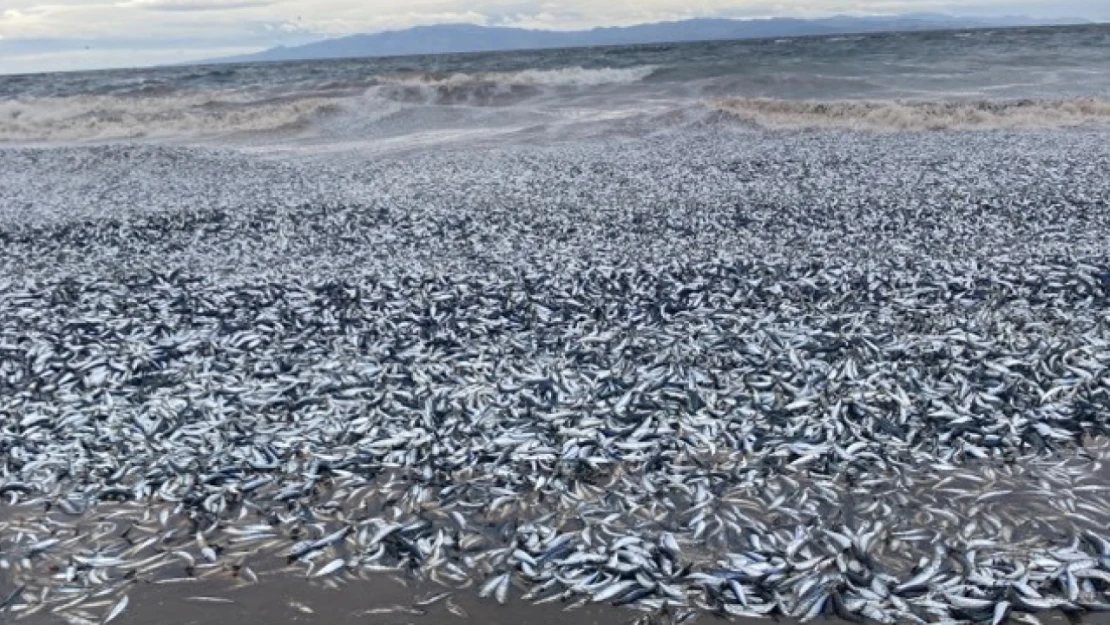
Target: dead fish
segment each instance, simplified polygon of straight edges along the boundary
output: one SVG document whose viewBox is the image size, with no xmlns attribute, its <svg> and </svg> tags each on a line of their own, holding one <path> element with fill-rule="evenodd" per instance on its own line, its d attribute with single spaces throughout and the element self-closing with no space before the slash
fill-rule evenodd
<svg viewBox="0 0 1110 625">
<path fill-rule="evenodd" d="M 341 557 L 330 562 L 312 575 L 312 577 L 319 577 L 331 574 L 346 566 L 346 560 Z"/>
<path fill-rule="evenodd" d="M 500 575 L 493 577 L 482 586 L 479 592 L 479 597 L 484 598 L 488 598 L 491 594 L 495 596 L 497 601 L 502 604 L 506 604 L 511 576 L 508 572 Z"/>
<path fill-rule="evenodd" d="M 113 620 L 123 613 L 128 606 L 129 600 L 128 596 L 124 595 L 111 609 L 104 618 L 101 623 L 101 625 L 105 625 Z"/>
<path fill-rule="evenodd" d="M 469 614 L 462 607 L 455 602 L 453 597 L 449 597 L 446 601 L 445 606 L 448 611 L 449 612 L 459 618 L 464 619 L 469 619 Z"/>
</svg>

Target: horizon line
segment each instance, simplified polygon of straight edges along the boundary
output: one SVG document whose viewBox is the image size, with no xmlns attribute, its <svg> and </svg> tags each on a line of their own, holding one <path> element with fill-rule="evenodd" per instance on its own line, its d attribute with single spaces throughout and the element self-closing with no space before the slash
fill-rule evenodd
<svg viewBox="0 0 1110 625">
<path fill-rule="evenodd" d="M 1014 19 L 1041 23 L 1025 24 L 980 24 L 961 26 L 939 23 L 937 28 L 905 30 L 871 31 L 858 34 L 877 35 L 900 32 L 933 32 L 951 30 L 1012 29 L 1027 28 L 1053 28 L 1110 24 L 1110 19 L 1071 16 L 1052 18 L 1037 18 L 1019 14 L 992 16 L 935 12 L 897 13 L 851 13 L 839 12 L 817 17 L 799 17 L 787 15 L 777 15 L 750 17 L 699 17 L 639 22 L 622 25 L 599 25 L 586 28 L 561 29 L 524 27 L 507 24 L 480 24 L 468 22 L 443 22 L 373 31 L 358 31 L 333 35 L 320 35 L 318 39 L 294 45 L 279 44 L 240 54 L 221 57 L 210 57 L 171 63 L 158 63 L 147 65 L 126 65 L 86 69 L 71 69 L 19 72 L 0 72 L 0 78 L 21 76 L 150 69 L 170 67 L 201 66 L 219 64 L 286 63 L 363 58 L 400 58 L 412 56 L 436 56 L 448 54 L 474 54 L 566 49 L 620 47 L 630 45 L 662 45 L 711 41 L 731 41 L 831 36 L 843 33 L 814 33 L 791 35 L 780 35 L 645 42 L 641 43 L 589 44 L 553 47 L 497 49 L 449 52 L 410 53 L 391 55 L 374 54 L 362 56 L 325 58 L 228 61 L 223 60 L 256 55 L 275 50 L 290 50 L 345 38 L 407 32 L 422 29 L 442 27 L 467 27 L 490 30 L 515 30 L 527 32 L 558 33 L 588 33 L 601 30 L 618 30 L 645 26 L 707 21 L 749 23 L 763 21 L 786 20 L 801 22 L 814 22 L 842 17 L 851 19 L 884 18 L 947 18 L 969 20 L 998 21 Z M 0 45 L 5 41 L 20 41 L 12 38 L 0 38 Z M 79 44 L 96 40 L 74 39 Z"/>
</svg>

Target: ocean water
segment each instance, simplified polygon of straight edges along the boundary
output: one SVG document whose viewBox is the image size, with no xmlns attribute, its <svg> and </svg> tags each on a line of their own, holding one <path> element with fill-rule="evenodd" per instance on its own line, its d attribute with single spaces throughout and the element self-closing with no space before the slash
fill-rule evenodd
<svg viewBox="0 0 1110 625">
<path fill-rule="evenodd" d="M 585 136 L 641 136 L 710 123 L 764 128 L 843 128 L 885 132 L 955 129 L 1056 128 L 1110 123 L 1110 25 L 817 37 L 545 51 L 166 68 L 0 77 L 0 141 L 11 143 L 62 143 L 137 139 L 164 142 L 238 143 L 261 147 L 327 148 L 334 145 L 415 147 L 479 139 L 534 142 L 571 140 Z"/>
</svg>

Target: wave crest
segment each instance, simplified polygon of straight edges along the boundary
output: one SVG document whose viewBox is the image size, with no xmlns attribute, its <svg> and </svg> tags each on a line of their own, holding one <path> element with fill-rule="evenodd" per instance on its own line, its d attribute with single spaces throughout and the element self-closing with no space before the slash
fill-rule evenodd
<svg viewBox="0 0 1110 625">
<path fill-rule="evenodd" d="M 315 117 L 339 111 L 341 106 L 334 99 L 313 97 L 260 100 L 216 100 L 200 97 L 145 97 L 73 96 L 69 97 L 0 101 L 0 140 L 15 141 L 75 141 L 187 135 L 223 135 L 241 132 L 270 131 L 297 127 Z"/>
<path fill-rule="evenodd" d="M 389 100 L 417 104 L 489 106 L 509 105 L 554 91 L 611 85 L 631 84 L 643 81 L 657 71 L 652 65 L 632 68 L 609 68 L 589 69 L 578 67 L 544 70 L 527 70 L 512 72 L 462 73 L 410 73 L 382 76 L 377 86 L 371 89 L 374 94 Z"/>
<path fill-rule="evenodd" d="M 915 102 L 862 100 L 858 101 L 811 101 L 756 98 L 720 98 L 710 102 L 710 107 L 731 117 L 771 129 L 849 129 L 891 131 L 1018 129 L 1057 128 L 1110 122 L 1110 100 L 1093 98 L 1053 101 L 1044 100 Z"/>
</svg>

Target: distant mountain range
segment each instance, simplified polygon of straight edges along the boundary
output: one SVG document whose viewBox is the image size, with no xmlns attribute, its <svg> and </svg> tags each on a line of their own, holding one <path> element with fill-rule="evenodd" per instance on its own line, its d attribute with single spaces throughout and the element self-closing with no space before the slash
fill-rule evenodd
<svg viewBox="0 0 1110 625">
<path fill-rule="evenodd" d="M 228 63 L 280 61 L 500 51 L 741 39 L 993 27 L 1039 26 L 1084 23 L 1082 19 L 1042 20 L 1020 17 L 976 18 L 934 14 L 906 14 L 908 15 L 867 17 L 841 16 L 817 19 L 776 18 L 744 20 L 722 19 L 696 19 L 621 27 L 598 28 L 582 31 L 552 31 L 456 24 L 424 26 L 397 31 L 355 35 L 325 40 L 296 47 L 279 47 L 252 54 L 210 60 L 206 63 Z"/>
</svg>

